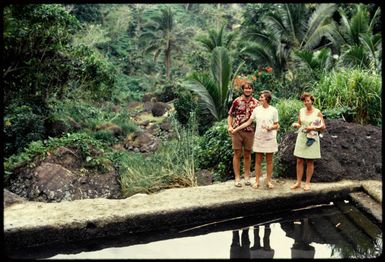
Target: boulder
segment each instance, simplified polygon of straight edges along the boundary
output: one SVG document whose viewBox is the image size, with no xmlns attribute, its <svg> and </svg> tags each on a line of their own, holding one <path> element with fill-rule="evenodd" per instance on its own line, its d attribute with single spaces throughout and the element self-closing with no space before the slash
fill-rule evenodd
<svg viewBox="0 0 385 262">
<path fill-rule="evenodd" d="M 68 132 L 69 131 L 69 127 L 68 127 L 66 122 L 60 119 L 54 119 L 50 118 L 45 121 L 45 125 L 47 136 L 53 137 L 57 137 L 62 135 Z"/>
<path fill-rule="evenodd" d="M 4 202 L 4 206 L 5 208 L 10 206 L 14 204 L 21 203 L 28 201 L 26 198 L 23 198 L 14 193 L 13 193 L 6 189 L 4 189 L 3 192 Z"/>
<path fill-rule="evenodd" d="M 170 107 L 167 103 L 159 102 L 154 102 L 151 110 L 152 114 L 154 117 L 158 117 L 164 115 Z"/>
<path fill-rule="evenodd" d="M 120 185 L 118 179 L 118 175 L 111 163 L 107 165 L 104 173 L 97 170 L 85 168 L 82 160 L 78 157 L 79 153 L 69 148 L 61 147 L 51 153 L 41 162 L 35 163 L 36 167 L 30 166 L 22 166 L 14 170 L 8 181 L 7 189 L 11 192 L 21 197 L 31 201 L 50 202 L 56 202 L 93 198 L 108 198 L 117 199 L 122 197 Z"/>
<path fill-rule="evenodd" d="M 143 100 L 142 100 L 144 103 L 149 102 L 155 102 L 157 98 L 156 99 L 156 94 L 152 93 L 145 93 L 143 96 Z"/>
<path fill-rule="evenodd" d="M 128 135 L 124 143 L 125 148 L 126 148 L 135 152 L 139 152 L 146 153 L 153 152 L 158 148 L 160 141 L 160 139 L 155 137 L 151 133 L 147 132 L 145 132 L 137 131 L 132 134 Z"/>
<path fill-rule="evenodd" d="M 320 139 L 321 147 L 321 159 L 314 160 L 315 165 L 312 181 L 317 182 L 329 182 L 338 181 L 344 179 L 363 180 L 370 179 L 381 180 L 382 162 L 382 129 L 378 127 L 370 125 L 363 125 L 346 122 L 342 120 L 325 119 L 326 129 L 322 134 Z M 293 132 L 288 132 L 282 138 L 279 145 L 279 149 L 276 157 L 278 172 L 281 177 L 296 179 L 296 159 L 293 154 L 297 134 Z"/>
</svg>

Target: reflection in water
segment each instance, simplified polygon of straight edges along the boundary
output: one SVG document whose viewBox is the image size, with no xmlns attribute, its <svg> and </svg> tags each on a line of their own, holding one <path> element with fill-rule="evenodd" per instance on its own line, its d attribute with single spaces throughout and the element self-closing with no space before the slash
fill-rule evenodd
<svg viewBox="0 0 385 262">
<path fill-rule="evenodd" d="M 249 246 L 250 248 L 249 232 L 249 228 L 244 228 L 242 231 L 241 237 L 241 241 L 240 243 L 239 230 L 236 230 L 232 231 L 232 241 L 230 249 L 230 258 L 250 258 L 250 251 Z"/>
<path fill-rule="evenodd" d="M 328 245 L 330 248 L 330 257 L 351 258 L 374 258 L 379 256 L 382 252 L 382 231 L 376 224 L 363 214 L 354 205 L 347 205 L 342 202 L 336 202 L 326 209 L 319 209 L 319 212 L 302 212 L 302 216 L 296 215 L 292 216 L 293 218 L 280 222 L 281 228 L 286 232 L 286 236 L 294 239 L 294 243 L 291 249 L 292 258 L 314 258 L 316 250 L 313 245 L 318 244 Z"/>
<path fill-rule="evenodd" d="M 97 239 L 63 245 L 53 244 L 48 246 L 19 250 L 12 250 L 11 258 L 26 258 L 35 259 L 39 258 L 66 259 L 91 259 L 95 258 L 112 259 L 157 259 L 162 258 L 166 259 L 181 258 L 194 259 L 211 258 L 215 259 L 242 258 L 372 258 L 379 257 L 382 253 L 382 231 L 380 227 L 358 210 L 355 206 L 341 202 L 310 207 L 277 214 L 266 214 L 230 219 L 212 223 L 170 231 L 163 231 L 139 234 L 127 234 L 109 239 Z"/>
<path fill-rule="evenodd" d="M 259 230 L 261 226 L 256 225 L 255 227 L 254 225 L 254 245 L 251 249 L 251 258 L 273 258 L 274 256 L 274 251 L 270 246 L 270 237 L 271 231 L 270 224 L 268 224 L 263 226 L 264 227 L 263 246 L 260 245 L 260 241 Z"/>
<path fill-rule="evenodd" d="M 232 241 L 230 249 L 230 259 L 237 258 L 274 258 L 274 251 L 270 245 L 270 237 L 271 231 L 270 224 L 268 224 L 263 226 L 255 225 L 253 230 L 254 238 L 254 244 L 250 249 L 249 231 L 249 227 L 242 229 L 241 238 L 241 242 L 239 234 L 240 230 L 232 230 Z M 264 227 L 263 246 L 261 246 L 259 233 L 260 227 Z"/>
<path fill-rule="evenodd" d="M 314 258 L 315 252 L 315 248 L 309 244 L 312 242 L 312 241 L 310 237 L 310 230 L 308 221 L 308 217 L 301 220 L 303 221 L 293 221 L 294 227 L 294 239 L 295 241 L 291 249 L 291 252 L 292 258 Z"/>
</svg>

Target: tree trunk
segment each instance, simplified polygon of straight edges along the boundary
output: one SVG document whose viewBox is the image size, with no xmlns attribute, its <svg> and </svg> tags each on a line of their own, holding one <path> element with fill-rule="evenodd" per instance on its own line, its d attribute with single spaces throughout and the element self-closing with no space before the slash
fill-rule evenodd
<svg viewBox="0 0 385 262">
<path fill-rule="evenodd" d="M 166 74 L 166 79 L 169 80 L 170 80 L 171 61 L 171 51 L 170 47 L 165 50 L 165 58 Z"/>
</svg>

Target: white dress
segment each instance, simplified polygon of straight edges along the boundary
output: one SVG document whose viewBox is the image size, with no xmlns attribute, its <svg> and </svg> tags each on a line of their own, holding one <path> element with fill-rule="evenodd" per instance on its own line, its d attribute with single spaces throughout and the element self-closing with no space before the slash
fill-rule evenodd
<svg viewBox="0 0 385 262">
<path fill-rule="evenodd" d="M 254 152 L 263 153 L 273 153 L 278 151 L 278 145 L 276 137 L 277 135 L 277 130 L 268 131 L 264 128 L 272 126 L 276 122 L 278 122 L 278 110 L 274 107 L 269 105 L 266 109 L 261 105 L 253 110 L 251 117 L 256 124 L 255 135 L 254 133 L 253 150 Z"/>
</svg>

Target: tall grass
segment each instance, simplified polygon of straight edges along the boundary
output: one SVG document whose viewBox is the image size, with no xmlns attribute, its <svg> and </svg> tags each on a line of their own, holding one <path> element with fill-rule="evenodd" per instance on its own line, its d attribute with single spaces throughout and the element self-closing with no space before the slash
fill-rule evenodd
<svg viewBox="0 0 385 262">
<path fill-rule="evenodd" d="M 115 153 L 113 160 L 118 170 L 123 195 L 127 197 L 137 193 L 149 193 L 158 191 L 162 189 L 180 187 L 196 186 L 197 182 L 195 174 L 195 158 L 193 150 L 197 142 L 197 129 L 195 117 L 191 117 L 193 123 L 186 128 L 181 127 L 177 121 L 173 118 L 172 123 L 176 134 L 176 138 L 165 142 L 154 154 L 148 155 L 144 155 L 139 153 L 127 152 L 123 152 Z"/>
<path fill-rule="evenodd" d="M 323 76 L 320 81 L 315 87 L 313 93 L 316 97 L 315 106 L 321 110 L 328 117 L 342 117 L 349 121 L 364 124 L 382 125 L 382 84 L 381 75 L 360 69 L 340 69 L 342 70 L 332 72 Z"/>
</svg>

